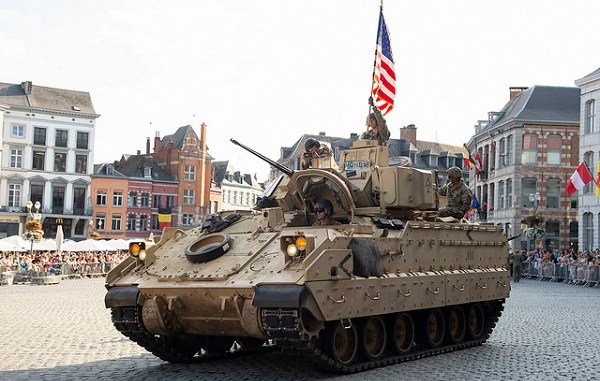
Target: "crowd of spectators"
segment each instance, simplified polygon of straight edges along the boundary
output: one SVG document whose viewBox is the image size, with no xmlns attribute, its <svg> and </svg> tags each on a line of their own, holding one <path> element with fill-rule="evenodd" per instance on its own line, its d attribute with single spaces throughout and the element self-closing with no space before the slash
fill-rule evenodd
<svg viewBox="0 0 600 381">
<path fill-rule="evenodd" d="M 39 274 L 72 275 L 87 277 L 94 275 L 105 275 L 108 271 L 119 263 L 128 255 L 127 251 L 115 251 L 105 252 L 93 251 L 71 252 L 67 251 L 60 254 L 49 251 L 43 252 L 26 253 L 20 252 L 6 252 L 0 253 L 0 272 L 13 271 L 30 274 L 35 273 Z"/>
<path fill-rule="evenodd" d="M 537 249 L 532 251 L 527 252 L 523 249 L 521 252 L 524 262 L 537 263 L 550 263 L 568 265 L 581 265 L 596 266 L 600 265 L 600 250 L 588 251 L 590 250 L 582 251 L 576 251 L 571 249 L 567 250 L 558 250 L 560 249 L 548 250 Z"/>
</svg>

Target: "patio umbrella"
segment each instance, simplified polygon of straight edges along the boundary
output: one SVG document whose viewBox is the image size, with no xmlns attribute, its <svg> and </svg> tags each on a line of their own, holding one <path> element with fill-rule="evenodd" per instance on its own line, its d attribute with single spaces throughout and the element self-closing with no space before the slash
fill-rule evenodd
<svg viewBox="0 0 600 381">
<path fill-rule="evenodd" d="M 64 236 L 62 226 L 62 224 L 58 224 L 57 228 L 56 237 L 56 252 L 59 256 L 62 252 L 62 243 Z"/>
</svg>

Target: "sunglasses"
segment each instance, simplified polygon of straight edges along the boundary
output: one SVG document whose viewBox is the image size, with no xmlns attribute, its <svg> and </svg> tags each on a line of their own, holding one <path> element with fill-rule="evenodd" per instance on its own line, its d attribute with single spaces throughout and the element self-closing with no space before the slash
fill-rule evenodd
<svg viewBox="0 0 600 381">
<path fill-rule="evenodd" d="M 325 209 L 321 208 L 318 208 L 314 210 L 316 214 L 317 213 L 321 213 L 325 212 Z"/>
</svg>

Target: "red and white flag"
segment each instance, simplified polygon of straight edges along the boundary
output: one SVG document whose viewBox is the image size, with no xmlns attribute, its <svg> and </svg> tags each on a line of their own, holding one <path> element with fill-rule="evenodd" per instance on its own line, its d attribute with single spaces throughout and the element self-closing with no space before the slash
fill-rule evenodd
<svg viewBox="0 0 600 381">
<path fill-rule="evenodd" d="M 382 7 L 380 7 L 380 13 L 377 37 L 377 41 L 373 75 L 373 79 L 372 96 L 376 105 L 381 111 L 384 116 L 393 109 L 394 103 L 396 80 L 393 56 L 390 41 L 388 30 L 384 19 Z"/>
<path fill-rule="evenodd" d="M 566 186 L 566 190 L 569 196 L 570 196 L 590 182 L 593 181 L 593 177 L 588 168 L 585 162 L 582 162 L 578 167 L 571 177 Z"/>
</svg>

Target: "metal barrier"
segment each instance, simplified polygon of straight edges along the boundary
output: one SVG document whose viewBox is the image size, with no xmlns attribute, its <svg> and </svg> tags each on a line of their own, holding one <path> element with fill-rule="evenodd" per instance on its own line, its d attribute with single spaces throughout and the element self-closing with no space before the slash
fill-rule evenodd
<svg viewBox="0 0 600 381">
<path fill-rule="evenodd" d="M 23 270 L 20 266 L 14 271 L 9 272 L 13 279 L 10 279 L 10 284 L 17 284 L 32 283 L 32 279 L 54 275 L 64 279 L 88 277 L 105 277 L 112 267 L 119 263 L 89 262 L 68 261 L 61 263 L 56 263 L 52 265 L 42 266 L 37 266 L 28 270 Z M 9 284 L 9 274 L 7 272 L 0 275 L 0 285 L 5 284 Z"/>
<path fill-rule="evenodd" d="M 521 276 L 526 279 L 533 279 L 551 281 L 556 281 L 573 284 L 591 287 L 600 287 L 600 266 L 596 265 L 572 264 L 561 264 L 532 262 L 523 262 L 521 269 Z"/>
</svg>

